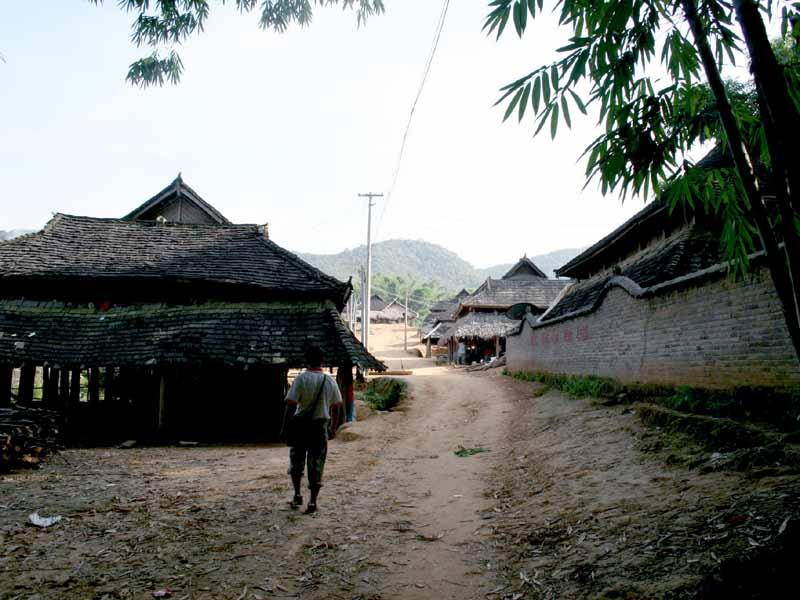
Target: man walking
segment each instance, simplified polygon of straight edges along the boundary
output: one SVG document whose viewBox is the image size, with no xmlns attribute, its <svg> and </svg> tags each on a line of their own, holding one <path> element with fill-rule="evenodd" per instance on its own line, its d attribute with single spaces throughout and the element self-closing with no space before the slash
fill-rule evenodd
<svg viewBox="0 0 800 600">
<path fill-rule="evenodd" d="M 302 505 L 301 485 L 304 469 L 307 464 L 310 499 L 305 512 L 311 514 L 317 510 L 317 500 L 321 486 L 326 457 L 329 431 L 335 432 L 342 409 L 342 398 L 336 383 L 332 378 L 323 372 L 321 367 L 323 358 L 321 348 L 314 346 L 306 348 L 305 357 L 307 368 L 296 377 L 286 397 L 286 407 L 282 432 L 290 448 L 289 454 L 290 462 L 289 471 L 294 489 L 294 496 L 290 504 L 293 509 Z"/>
</svg>

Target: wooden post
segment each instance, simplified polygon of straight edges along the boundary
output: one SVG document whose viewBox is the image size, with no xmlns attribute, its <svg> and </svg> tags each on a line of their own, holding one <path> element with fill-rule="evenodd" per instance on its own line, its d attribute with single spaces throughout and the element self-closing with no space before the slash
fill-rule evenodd
<svg viewBox="0 0 800 600">
<path fill-rule="evenodd" d="M 162 373 L 160 377 L 159 392 L 159 398 L 157 412 L 157 431 L 160 433 L 164 431 L 166 427 L 166 388 L 167 388 L 165 375 Z"/>
<path fill-rule="evenodd" d="M 65 368 L 60 370 L 59 391 L 56 401 L 53 403 L 60 408 L 65 408 L 68 404 L 70 392 L 70 380 L 69 382 L 70 370 Z"/>
<path fill-rule="evenodd" d="M 51 401 L 51 393 L 50 380 L 51 370 L 49 366 L 42 366 L 42 402 L 45 404 L 49 404 Z"/>
<path fill-rule="evenodd" d="M 13 369 L 11 365 L 4 364 L 0 364 L 0 408 L 5 407 L 10 407 L 11 403 L 11 393 Z"/>
<path fill-rule="evenodd" d="M 500 344 L 500 337 L 496 335 L 495 340 L 495 357 L 499 358 L 500 354 L 501 347 Z"/>
<path fill-rule="evenodd" d="M 68 404 L 71 406 L 75 406 L 79 404 L 80 400 L 81 369 L 78 368 L 71 371 L 70 389 Z"/>
<path fill-rule="evenodd" d="M 89 404 L 97 404 L 99 401 L 99 371 L 97 367 L 91 367 L 89 370 L 88 397 Z"/>
<path fill-rule="evenodd" d="M 104 397 L 105 401 L 109 401 L 113 400 L 114 384 L 114 367 L 106 366 L 105 368 Z"/>
<path fill-rule="evenodd" d="M 21 368 L 19 384 L 18 401 L 20 403 L 31 403 L 33 400 L 33 393 L 36 371 L 36 366 L 26 362 Z"/>
<path fill-rule="evenodd" d="M 426 346 L 426 358 L 431 358 L 432 356 L 431 340 L 430 335 L 427 339 Z"/>
<path fill-rule="evenodd" d="M 47 378 L 43 385 L 43 402 L 46 396 L 48 406 L 57 406 L 59 403 L 58 399 L 59 395 L 59 387 L 60 369 L 50 367 Z"/>
</svg>

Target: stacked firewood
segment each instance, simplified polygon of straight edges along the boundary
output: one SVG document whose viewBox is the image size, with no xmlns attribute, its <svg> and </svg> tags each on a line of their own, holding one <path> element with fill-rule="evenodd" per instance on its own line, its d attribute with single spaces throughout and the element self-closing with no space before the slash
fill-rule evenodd
<svg viewBox="0 0 800 600">
<path fill-rule="evenodd" d="M 0 471 L 23 466 L 36 466 L 48 454 L 53 452 L 58 448 L 59 422 L 58 413 L 51 411 L 35 408 L 11 407 L 13 408 L 0 408 Z"/>
</svg>

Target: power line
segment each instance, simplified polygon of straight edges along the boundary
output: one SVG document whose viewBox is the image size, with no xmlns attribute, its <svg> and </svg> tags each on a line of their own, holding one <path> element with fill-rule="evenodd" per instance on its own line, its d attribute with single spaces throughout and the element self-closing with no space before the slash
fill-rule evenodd
<svg viewBox="0 0 800 600">
<path fill-rule="evenodd" d="M 430 299 L 421 300 L 419 296 L 415 298 L 413 294 L 409 294 L 409 302 L 421 307 L 430 307 L 440 302 L 447 301 L 445 300 L 428 300 Z M 372 285 L 373 290 L 391 297 L 399 302 L 401 293 L 393 293 L 388 290 Z"/>
<path fill-rule="evenodd" d="M 422 93 L 435 56 L 449 7 L 450 0 L 444 0 L 432 45 L 423 73 L 417 93 L 413 102 L 401 143 L 400 149 L 394 170 L 391 183 L 377 223 L 375 237 L 377 241 L 379 235 L 384 215 L 392 197 L 393 193 L 399 174 L 407 140 L 413 118 L 417 105 Z"/>
</svg>

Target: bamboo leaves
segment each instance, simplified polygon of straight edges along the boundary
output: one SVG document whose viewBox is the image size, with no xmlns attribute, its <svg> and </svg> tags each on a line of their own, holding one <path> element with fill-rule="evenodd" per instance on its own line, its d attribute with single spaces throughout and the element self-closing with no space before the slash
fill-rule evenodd
<svg viewBox="0 0 800 600">
<path fill-rule="evenodd" d="M 153 85 L 160 86 L 167 82 L 175 84 L 179 81 L 183 71 L 183 64 L 175 48 L 170 48 L 166 57 L 162 58 L 159 53 L 159 47 L 163 45 L 177 46 L 192 36 L 203 32 L 210 10 L 211 0 L 176 0 L 152 2 L 144 0 L 117 0 L 120 8 L 135 15 L 132 30 L 131 38 L 137 46 L 154 48 L 151 54 L 130 64 L 126 80 L 143 88 Z M 311 22 L 313 9 L 320 6 L 337 4 L 356 12 L 358 25 L 363 25 L 370 16 L 381 14 L 385 11 L 383 0 L 273 0 L 261 2 L 254 0 L 234 0 L 233 3 L 240 12 L 249 13 L 259 9 L 259 24 L 262 29 L 270 29 L 280 32 L 284 31 L 291 25 L 307 26 Z M 95 4 L 101 4 L 104 0 L 89 0 Z"/>
</svg>

